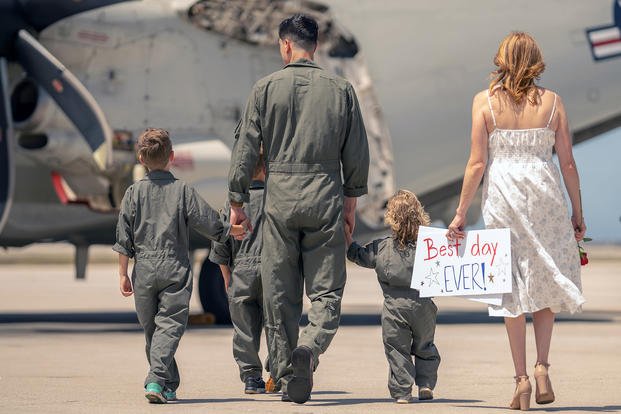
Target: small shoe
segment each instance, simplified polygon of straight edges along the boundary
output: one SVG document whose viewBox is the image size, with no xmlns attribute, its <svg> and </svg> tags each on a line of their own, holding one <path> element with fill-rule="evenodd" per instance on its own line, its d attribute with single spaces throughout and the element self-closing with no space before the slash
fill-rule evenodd
<svg viewBox="0 0 621 414">
<path fill-rule="evenodd" d="M 516 388 L 512 400 L 509 405 L 509 409 L 527 411 L 530 407 L 530 399 L 532 391 L 532 387 L 528 376 L 515 376 L 516 384 Z"/>
<path fill-rule="evenodd" d="M 313 385 L 313 372 L 314 368 L 313 355 L 311 349 L 305 346 L 298 346 L 292 351 L 291 360 L 293 371 L 293 375 L 287 386 L 287 392 L 292 401 L 299 404 L 302 404 L 309 400 Z"/>
<path fill-rule="evenodd" d="M 549 364 L 540 362 L 536 362 L 534 374 L 536 386 L 536 391 L 535 395 L 537 404 L 548 404 L 554 402 L 555 398 L 550 379 L 548 373 Z"/>
<path fill-rule="evenodd" d="M 156 383 L 148 383 L 145 387 L 145 396 L 150 403 L 159 404 L 163 404 L 167 403 L 167 399 L 163 396 L 163 387 Z"/>
<path fill-rule="evenodd" d="M 407 395 L 402 397 L 396 398 L 395 402 L 398 404 L 408 404 L 414 401 L 413 397 L 411 395 Z"/>
<path fill-rule="evenodd" d="M 433 398 L 433 391 L 430 387 L 424 386 L 423 387 L 419 387 L 418 392 L 418 399 L 421 400 L 432 400 Z"/>
<path fill-rule="evenodd" d="M 166 388 L 163 392 L 162 394 L 167 401 L 175 401 L 179 400 L 177 398 L 176 391 Z"/>
<path fill-rule="evenodd" d="M 277 384 L 271 375 L 265 385 L 265 392 L 268 393 L 275 393 L 279 392 L 281 387 Z"/>
<path fill-rule="evenodd" d="M 245 381 L 245 394 L 256 394 L 265 393 L 266 389 L 266 385 L 262 378 L 258 377 L 248 377 Z"/>
<path fill-rule="evenodd" d="M 292 402 L 292 401 L 289 397 L 286 391 L 283 391 L 281 397 L 281 401 L 284 402 Z"/>
</svg>

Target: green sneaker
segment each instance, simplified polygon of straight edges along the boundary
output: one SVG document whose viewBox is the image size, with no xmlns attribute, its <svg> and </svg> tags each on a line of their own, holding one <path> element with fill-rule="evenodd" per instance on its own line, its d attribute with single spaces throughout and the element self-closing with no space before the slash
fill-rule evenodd
<svg viewBox="0 0 621 414">
<path fill-rule="evenodd" d="M 163 391 L 163 394 L 164 398 L 168 401 L 177 401 L 177 397 L 176 392 L 167 388 Z"/>
<path fill-rule="evenodd" d="M 167 403 L 167 399 L 163 396 L 163 387 L 156 383 L 148 383 L 145 388 L 145 396 L 151 404 L 152 403 L 159 404 L 163 404 Z"/>
</svg>

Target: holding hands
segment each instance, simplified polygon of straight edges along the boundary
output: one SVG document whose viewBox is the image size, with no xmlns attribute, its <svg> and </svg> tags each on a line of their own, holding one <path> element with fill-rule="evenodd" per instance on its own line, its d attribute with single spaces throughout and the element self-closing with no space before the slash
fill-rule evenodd
<svg viewBox="0 0 621 414">
<path fill-rule="evenodd" d="M 242 240 L 246 236 L 246 232 L 252 232 L 253 230 L 252 226 L 249 219 L 246 214 L 242 206 L 233 206 L 232 204 L 230 211 L 230 221 L 231 227 L 230 234 L 237 240 Z"/>
<path fill-rule="evenodd" d="M 353 242 L 353 233 L 355 226 L 355 215 L 357 200 L 357 198 L 353 197 L 345 197 L 344 202 L 343 210 L 344 216 L 344 228 L 345 230 L 346 244 L 348 248 Z"/>
</svg>

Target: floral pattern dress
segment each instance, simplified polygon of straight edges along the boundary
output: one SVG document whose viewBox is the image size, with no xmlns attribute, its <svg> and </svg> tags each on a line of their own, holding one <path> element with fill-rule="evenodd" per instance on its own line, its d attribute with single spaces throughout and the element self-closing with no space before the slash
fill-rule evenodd
<svg viewBox="0 0 621 414">
<path fill-rule="evenodd" d="M 502 306 L 489 306 L 489 316 L 514 317 L 548 308 L 553 312 L 568 311 L 572 313 L 580 310 L 585 300 L 582 294 L 579 255 L 564 195 L 562 191 L 559 171 L 552 159 L 552 151 L 555 141 L 555 132 L 549 128 L 550 120 L 546 127 L 517 130 L 497 129 L 490 101 L 495 130 L 488 136 L 488 164 L 484 178 L 482 207 L 484 220 L 487 228 L 509 228 L 511 232 L 512 253 L 512 292 L 503 295 Z M 550 118 L 554 115 L 554 105 Z"/>
</svg>

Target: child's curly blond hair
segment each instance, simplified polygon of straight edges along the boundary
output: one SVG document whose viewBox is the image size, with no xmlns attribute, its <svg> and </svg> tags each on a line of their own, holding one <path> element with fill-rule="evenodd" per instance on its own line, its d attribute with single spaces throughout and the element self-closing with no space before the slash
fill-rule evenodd
<svg viewBox="0 0 621 414">
<path fill-rule="evenodd" d="M 385 221 L 391 228 L 398 243 L 400 248 L 405 249 L 407 245 L 415 243 L 417 238 L 419 227 L 422 225 L 426 226 L 430 224 L 430 217 L 414 193 L 407 190 L 399 190 L 394 196 L 389 199 L 385 216 Z"/>
</svg>

